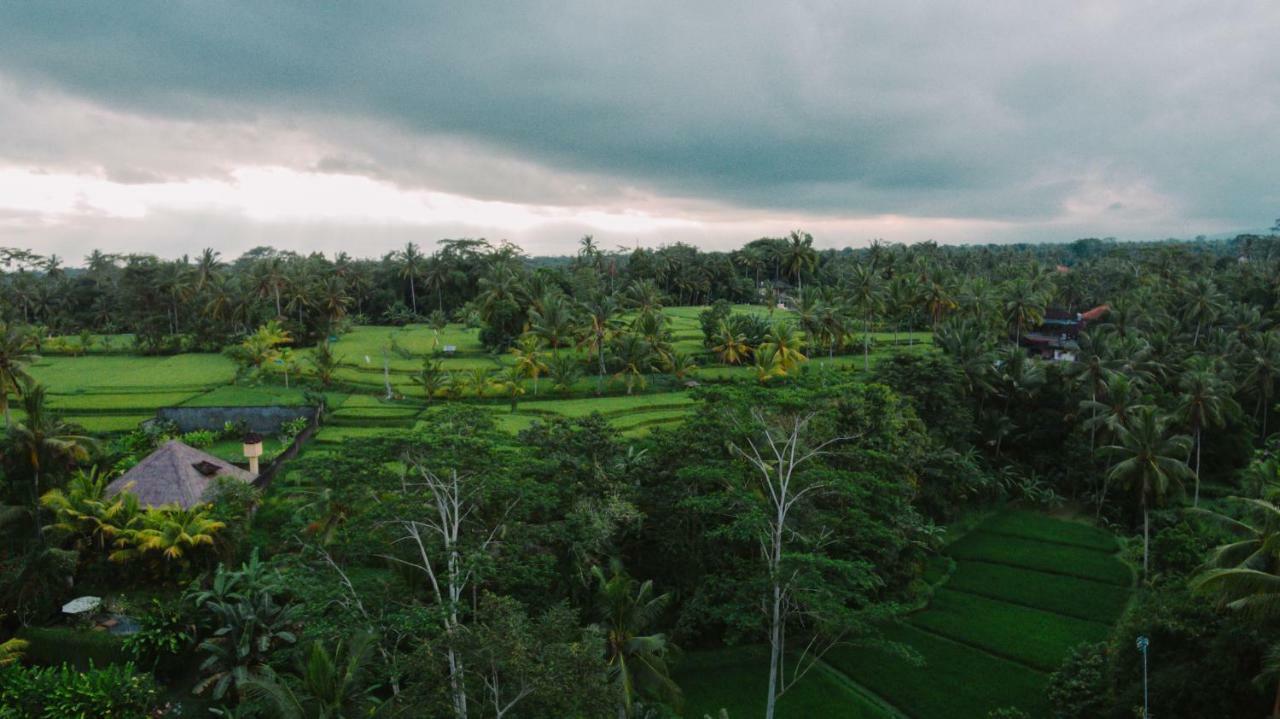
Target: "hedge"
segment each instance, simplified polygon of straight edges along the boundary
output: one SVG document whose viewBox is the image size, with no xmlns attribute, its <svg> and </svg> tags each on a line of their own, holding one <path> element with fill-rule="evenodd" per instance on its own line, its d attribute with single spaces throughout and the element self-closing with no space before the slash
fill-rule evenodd
<svg viewBox="0 0 1280 719">
<path fill-rule="evenodd" d="M 18 637 L 30 642 L 23 655 L 26 663 L 48 666 L 57 666 L 67 663 L 81 670 L 87 670 L 91 664 L 100 667 L 127 662 L 130 658 L 122 639 L 105 631 L 93 631 L 62 627 L 28 627 L 18 632 Z"/>
</svg>

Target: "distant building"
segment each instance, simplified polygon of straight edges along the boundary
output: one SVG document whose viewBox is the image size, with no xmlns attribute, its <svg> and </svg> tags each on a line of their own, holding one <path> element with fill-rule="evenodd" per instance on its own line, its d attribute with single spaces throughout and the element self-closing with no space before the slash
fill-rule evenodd
<svg viewBox="0 0 1280 719">
<path fill-rule="evenodd" d="M 1032 356 L 1038 356 L 1046 360 L 1065 361 L 1075 361 L 1079 351 L 1078 336 L 1090 323 L 1100 321 L 1109 310 L 1109 306 L 1105 304 L 1083 313 L 1072 313 L 1054 309 L 1047 310 L 1041 324 L 1020 337 L 1020 344 L 1025 347 Z"/>
</svg>

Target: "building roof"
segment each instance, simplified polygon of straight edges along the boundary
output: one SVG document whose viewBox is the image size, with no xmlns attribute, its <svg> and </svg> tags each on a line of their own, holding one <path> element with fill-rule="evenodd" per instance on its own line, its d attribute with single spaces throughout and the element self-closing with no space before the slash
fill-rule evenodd
<svg viewBox="0 0 1280 719">
<path fill-rule="evenodd" d="M 204 496 L 217 477 L 228 477 L 250 483 L 255 475 L 223 460 L 193 448 L 177 440 L 170 440 L 127 472 L 108 485 L 105 493 L 109 496 L 125 491 L 137 496 L 141 505 L 152 507 L 175 503 L 186 509 L 209 499 Z"/>
</svg>

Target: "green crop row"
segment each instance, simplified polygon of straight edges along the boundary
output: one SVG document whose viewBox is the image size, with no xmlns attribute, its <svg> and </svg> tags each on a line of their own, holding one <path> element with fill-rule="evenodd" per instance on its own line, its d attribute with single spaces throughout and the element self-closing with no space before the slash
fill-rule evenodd
<svg viewBox="0 0 1280 719">
<path fill-rule="evenodd" d="M 1093 580 L 1123 587 L 1131 586 L 1132 578 L 1130 570 L 1112 555 L 1095 550 L 1036 540 L 1019 538 L 985 531 L 980 529 L 967 535 L 951 545 L 947 551 L 953 558 L 991 562 Z"/>
<path fill-rule="evenodd" d="M 685 694 L 684 716 L 700 719 L 704 716 L 717 717 L 723 708 L 731 718 L 760 716 L 764 711 L 768 671 L 768 657 L 763 647 L 751 646 L 690 653 L 680 662 L 675 678 Z M 776 715 L 781 719 L 799 719 L 813 717 L 840 719 L 889 719 L 892 715 L 825 672 L 816 670 L 809 673 L 779 700 Z"/>
<path fill-rule="evenodd" d="M 1012 510 L 994 515 L 981 525 L 985 531 L 1052 542 L 1057 542 L 1113 553 L 1117 548 L 1116 541 L 1113 535 L 1106 531 L 1086 524 L 1052 519 L 1032 512 Z"/>
<path fill-rule="evenodd" d="M 946 637 L 1047 672 L 1055 670 L 1071 647 L 1085 641 L 1101 641 L 1109 635 L 1109 625 L 1007 603 L 950 589 L 949 585 L 936 591 L 927 610 L 913 615 L 910 620 L 913 625 Z"/>
<path fill-rule="evenodd" d="M 923 664 L 916 665 L 896 653 L 874 648 L 841 645 L 827 654 L 826 661 L 853 680 L 880 696 L 913 719 L 987 719 L 989 712 L 998 708 L 1017 706 L 1032 716 L 1048 716 L 1048 706 L 1044 696 L 1045 676 L 1032 669 L 906 625 L 890 625 L 883 628 L 884 639 L 907 645 L 917 653 Z"/>
<path fill-rule="evenodd" d="M 957 561 L 957 570 L 946 586 L 952 589 L 1082 619 L 1106 623 L 1112 623 L 1118 619 L 1129 599 L 1129 590 L 1123 587 L 1059 574 L 1052 574 L 998 564 L 966 560 Z"/>
</svg>

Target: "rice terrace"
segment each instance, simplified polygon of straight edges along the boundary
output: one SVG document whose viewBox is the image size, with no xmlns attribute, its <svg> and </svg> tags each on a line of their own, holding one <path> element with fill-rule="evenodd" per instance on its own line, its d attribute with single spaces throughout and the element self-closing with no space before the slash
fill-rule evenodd
<svg viewBox="0 0 1280 719">
<path fill-rule="evenodd" d="M 1280 50 L 1277 3 L 1066 4 L 730 3 L 0 3 L 0 719 L 1280 719 L 1280 218 Z"/>
</svg>

